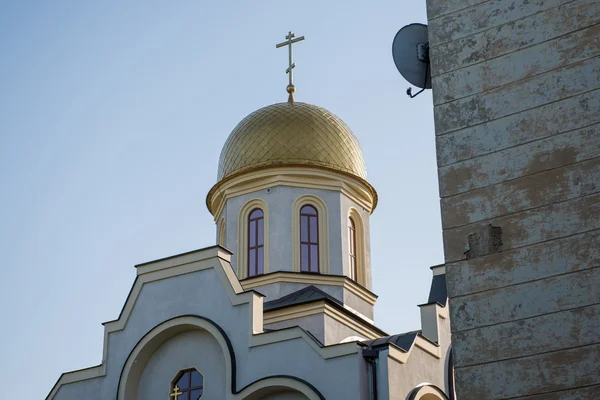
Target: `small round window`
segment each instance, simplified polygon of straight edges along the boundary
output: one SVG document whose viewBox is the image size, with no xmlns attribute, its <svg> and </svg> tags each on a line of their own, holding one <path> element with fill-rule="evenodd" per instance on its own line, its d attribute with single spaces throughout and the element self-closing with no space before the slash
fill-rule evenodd
<svg viewBox="0 0 600 400">
<path fill-rule="evenodd" d="M 177 400 L 197 400 L 201 398 L 203 393 L 204 381 L 203 376 L 197 370 L 192 368 L 192 369 L 183 370 L 178 373 L 172 384 L 172 391 L 170 395 L 171 398 Z"/>
</svg>

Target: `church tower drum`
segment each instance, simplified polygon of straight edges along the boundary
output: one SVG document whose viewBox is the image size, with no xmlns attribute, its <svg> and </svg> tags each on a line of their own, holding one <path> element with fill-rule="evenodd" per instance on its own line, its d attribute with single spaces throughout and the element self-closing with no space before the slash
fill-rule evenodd
<svg viewBox="0 0 600 400">
<path fill-rule="evenodd" d="M 291 96 L 291 101 L 268 106 L 251 113 L 236 126 L 225 143 L 220 156 L 217 182 L 207 195 L 207 205 L 216 222 L 218 243 L 234 252 L 232 263 L 238 276 L 247 287 L 258 288 L 270 301 L 312 284 L 330 293 L 369 319 L 373 317 L 374 294 L 370 293 L 371 281 L 369 218 L 377 204 L 377 192 L 367 181 L 364 157 L 357 138 L 342 120 L 329 111 L 315 105 L 293 101 Z M 345 286 L 355 286 L 355 292 L 364 292 L 365 296 L 344 295 L 344 281 L 337 280 L 341 285 L 323 284 L 330 277 L 344 277 L 349 281 Z M 262 285 L 267 282 L 279 283 Z"/>
</svg>

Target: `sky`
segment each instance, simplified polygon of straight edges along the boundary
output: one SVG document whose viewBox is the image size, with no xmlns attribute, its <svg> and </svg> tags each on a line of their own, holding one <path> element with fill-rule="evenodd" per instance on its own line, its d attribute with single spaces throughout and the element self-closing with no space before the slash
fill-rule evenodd
<svg viewBox="0 0 600 400">
<path fill-rule="evenodd" d="M 8 398 L 27 370 L 36 377 L 27 383 L 27 398 L 44 399 L 62 372 L 88 367 L 101 363 L 104 322 L 117 318 L 136 275 L 133 265 L 215 244 L 215 224 L 205 205 L 205 195 L 215 182 L 219 152 L 229 133 L 243 117 L 260 107 L 287 100 L 287 50 L 274 48 L 290 30 L 307 39 L 294 46 L 296 100 L 321 105 L 342 118 L 359 138 L 367 162 L 368 180 L 379 192 L 379 204 L 371 218 L 373 289 L 379 296 L 375 312 L 375 323 L 390 334 L 421 328 L 418 305 L 426 302 L 432 275 L 429 267 L 443 262 L 431 92 L 427 91 L 412 100 L 404 94 L 409 85 L 396 70 L 391 55 L 392 39 L 401 26 L 415 22 L 426 23 L 425 1 L 218 1 L 101 1 L 0 1 L 0 251 L 2 267 L 0 282 L 0 398 Z"/>
</svg>

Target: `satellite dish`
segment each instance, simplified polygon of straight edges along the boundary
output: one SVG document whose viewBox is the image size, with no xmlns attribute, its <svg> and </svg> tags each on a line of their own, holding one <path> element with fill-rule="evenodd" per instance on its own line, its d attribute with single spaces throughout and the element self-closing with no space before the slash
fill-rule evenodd
<svg viewBox="0 0 600 400">
<path fill-rule="evenodd" d="M 426 25 L 418 23 L 414 23 L 405 26 L 398 31 L 393 41 L 392 48 L 393 59 L 397 68 L 400 73 L 409 83 L 423 89 L 414 95 L 411 94 L 412 88 L 407 89 L 407 93 L 411 98 L 414 97 L 426 89 L 431 89 L 431 82 L 429 56 L 428 30 Z"/>
</svg>

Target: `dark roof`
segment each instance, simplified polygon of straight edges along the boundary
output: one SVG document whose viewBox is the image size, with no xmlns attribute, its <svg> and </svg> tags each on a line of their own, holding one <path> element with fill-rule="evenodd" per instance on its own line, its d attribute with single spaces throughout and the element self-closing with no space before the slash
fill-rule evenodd
<svg viewBox="0 0 600 400">
<path fill-rule="evenodd" d="M 264 303 L 263 308 L 264 311 L 269 311 L 277 309 L 302 304 L 320 300 L 326 300 L 342 306 L 342 302 L 318 288 L 312 285 L 275 300 L 269 301 Z"/>
<path fill-rule="evenodd" d="M 391 343 L 405 351 L 408 352 L 412 346 L 414 342 L 417 335 L 421 333 L 421 331 L 413 331 L 404 333 L 390 336 L 383 337 L 368 341 L 362 342 L 370 348 L 374 348 L 379 347 L 386 346 Z"/>
<path fill-rule="evenodd" d="M 435 275 L 433 278 L 429 295 L 428 303 L 438 303 L 445 307 L 446 305 L 447 299 L 446 278 L 444 273 L 439 275 Z"/>
<path fill-rule="evenodd" d="M 322 290 L 312 285 L 275 300 L 263 303 L 263 308 L 264 312 L 273 310 L 322 300 L 328 303 L 347 316 L 374 330 L 383 336 L 387 334 L 385 332 L 376 326 L 346 309 L 341 301 L 328 294 Z"/>
</svg>

